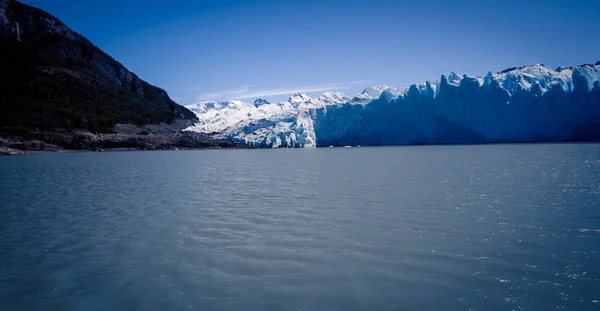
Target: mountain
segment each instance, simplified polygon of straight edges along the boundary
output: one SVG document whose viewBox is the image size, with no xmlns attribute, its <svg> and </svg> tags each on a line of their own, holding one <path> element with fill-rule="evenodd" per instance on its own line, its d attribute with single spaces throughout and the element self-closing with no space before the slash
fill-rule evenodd
<svg viewBox="0 0 600 311">
<path fill-rule="evenodd" d="M 268 102 L 268 101 L 264 99 L 259 98 L 254 101 L 254 106 L 258 108 L 259 106 L 266 105 L 270 104 L 270 102 Z"/>
<path fill-rule="evenodd" d="M 84 129 L 92 131 L 110 131 L 116 123 L 149 124 L 166 123 L 179 119 L 197 120 L 192 112 L 171 100 L 165 91 L 142 80 L 81 35 L 73 31 L 55 17 L 41 10 L 13 0 L 0 0 L 0 100 L 0 127 L 17 127 L 34 128 L 42 130 L 61 130 Z"/>
<path fill-rule="evenodd" d="M 363 145 L 445 144 L 460 143 L 600 141 L 600 63 L 569 67 L 560 67 L 554 70 L 542 64 L 512 68 L 480 77 L 475 77 L 453 73 L 441 76 L 440 80 L 403 88 L 394 88 L 387 86 L 370 87 L 351 99 L 340 93 L 327 93 L 313 100 L 300 93 L 293 96 L 286 102 L 256 106 L 238 101 L 221 103 L 205 102 L 187 106 L 199 117 L 199 122 L 186 130 L 201 132 L 219 132 L 218 137 L 227 138 L 257 146 L 268 147 L 301 147 Z"/>
<path fill-rule="evenodd" d="M 217 137 L 230 139 L 257 147 L 300 147 L 316 145 L 315 134 L 312 128 L 314 115 L 314 111 L 319 108 L 323 108 L 330 105 L 347 103 L 350 99 L 338 92 L 328 92 L 317 98 L 310 98 L 307 94 L 297 93 L 293 95 L 286 101 L 278 103 L 263 103 L 259 105 L 251 104 L 236 100 L 221 102 L 208 101 L 185 106 L 198 116 L 199 122 L 186 130 L 204 133 L 220 133 Z"/>
</svg>

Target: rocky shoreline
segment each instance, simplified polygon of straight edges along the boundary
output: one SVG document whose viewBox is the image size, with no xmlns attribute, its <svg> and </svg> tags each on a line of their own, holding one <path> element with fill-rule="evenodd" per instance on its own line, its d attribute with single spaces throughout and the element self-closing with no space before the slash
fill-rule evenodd
<svg viewBox="0 0 600 311">
<path fill-rule="evenodd" d="M 9 128 L 0 129 L 0 155 L 20 155 L 51 152 L 78 151 L 128 151 L 161 150 L 208 149 L 231 148 L 249 148 L 248 146 L 239 144 L 231 140 L 213 139 L 209 134 L 182 131 L 178 128 L 168 125 L 157 126 L 151 125 L 140 128 L 133 125 L 116 125 L 114 133 L 92 133 L 88 131 L 80 130 L 65 132 L 37 131 L 25 129 Z"/>
</svg>

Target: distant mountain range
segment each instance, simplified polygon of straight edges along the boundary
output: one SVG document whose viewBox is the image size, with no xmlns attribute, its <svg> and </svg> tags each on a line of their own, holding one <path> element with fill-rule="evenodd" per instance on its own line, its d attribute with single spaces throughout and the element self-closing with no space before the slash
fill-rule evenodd
<svg viewBox="0 0 600 311">
<path fill-rule="evenodd" d="M 403 88 L 395 88 L 385 85 L 367 88 L 361 93 L 351 98 L 337 92 L 329 92 L 313 99 L 304 94 L 296 94 L 287 101 L 273 104 L 260 99 L 251 104 L 239 101 L 217 102 L 202 102 L 187 106 L 199 117 L 199 122 L 187 130 L 206 133 L 218 133 L 216 137 L 226 138 L 260 147 L 301 147 L 363 145 L 447 144 L 458 143 L 535 142 L 600 141 L 600 62 L 571 67 L 560 67 L 554 70 L 542 64 L 512 68 L 478 77 L 456 74 L 442 75 L 440 80 Z"/>
<path fill-rule="evenodd" d="M 187 109 L 173 102 L 164 90 L 147 83 L 128 70 L 124 66 L 102 51 L 83 36 L 73 31 L 55 17 L 39 9 L 11 0 L 0 0 L 0 90 L 0 127 L 22 127 L 48 130 L 65 129 L 85 129 L 93 131 L 109 131 L 118 123 L 131 123 L 139 125 L 169 122 L 178 119 L 196 120 L 196 116 Z"/>
</svg>

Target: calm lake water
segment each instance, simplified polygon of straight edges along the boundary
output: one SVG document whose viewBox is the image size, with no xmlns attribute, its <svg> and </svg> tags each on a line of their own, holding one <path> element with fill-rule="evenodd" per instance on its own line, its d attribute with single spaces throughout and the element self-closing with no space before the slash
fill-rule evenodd
<svg viewBox="0 0 600 311">
<path fill-rule="evenodd" d="M 600 310 L 600 144 L 539 144 L 529 145 L 434 146 L 276 150 L 227 150 L 50 154 L 0 158 L 0 310 L 582 310 Z"/>
</svg>

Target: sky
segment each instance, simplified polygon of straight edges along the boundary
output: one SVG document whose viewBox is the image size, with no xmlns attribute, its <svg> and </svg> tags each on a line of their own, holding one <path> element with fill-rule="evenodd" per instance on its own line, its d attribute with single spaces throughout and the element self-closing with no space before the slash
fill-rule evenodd
<svg viewBox="0 0 600 311">
<path fill-rule="evenodd" d="M 272 101 L 286 100 L 294 92 L 304 92 L 311 96 L 317 96 L 326 91 L 340 91 L 352 97 L 368 86 L 385 84 L 396 87 L 403 87 L 429 80 L 438 80 L 443 73 L 454 72 L 471 75 L 485 75 L 488 71 L 497 72 L 510 67 L 542 63 L 552 67 L 576 65 L 600 61 L 600 0 L 530 0 L 476 1 L 466 0 L 444 1 L 308 0 L 300 1 L 270 0 L 20 0 L 25 3 L 38 7 L 59 18 L 72 29 L 82 34 L 141 78 L 166 90 L 177 103 L 185 105 L 200 101 L 238 99 L 250 102 L 259 97 Z"/>
</svg>

